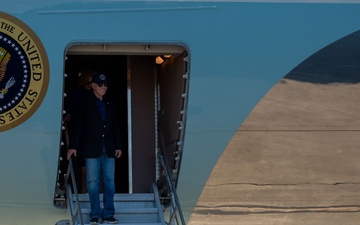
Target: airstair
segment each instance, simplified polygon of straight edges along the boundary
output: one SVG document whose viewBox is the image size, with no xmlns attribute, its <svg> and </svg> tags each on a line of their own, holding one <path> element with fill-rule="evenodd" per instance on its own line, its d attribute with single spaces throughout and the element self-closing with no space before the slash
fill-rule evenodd
<svg viewBox="0 0 360 225">
<path fill-rule="evenodd" d="M 116 194 L 114 199 L 115 211 L 115 216 L 119 221 L 120 224 L 145 225 L 159 225 L 166 224 L 164 219 L 163 208 L 160 202 L 157 191 L 156 185 L 152 186 L 153 193 L 131 194 Z M 69 200 L 70 204 L 70 209 L 73 215 L 73 224 L 89 224 L 90 203 L 87 194 L 78 194 L 78 196 L 75 194 L 70 194 Z M 79 214 L 81 209 L 81 215 Z M 102 195 L 100 197 L 102 200 Z"/>
<path fill-rule="evenodd" d="M 126 225 L 185 225 L 184 217 L 183 217 L 179 201 L 174 186 L 173 181 L 170 177 L 170 171 L 166 165 L 166 160 L 161 154 L 159 158 L 164 170 L 164 175 L 166 182 L 166 192 L 159 193 L 159 189 L 164 190 L 164 186 L 158 187 L 159 185 L 154 183 L 150 185 L 149 189 L 150 189 L 149 193 L 141 193 L 115 194 L 114 201 L 115 209 L 115 213 L 114 217 L 119 220 L 119 224 Z M 89 199 L 87 194 L 79 194 L 77 189 L 72 160 L 70 158 L 68 169 L 66 176 L 67 208 L 71 217 L 70 222 L 71 225 L 87 225 L 91 223 L 89 221 L 90 205 Z M 102 195 L 100 195 L 101 203 L 102 205 Z"/>
</svg>

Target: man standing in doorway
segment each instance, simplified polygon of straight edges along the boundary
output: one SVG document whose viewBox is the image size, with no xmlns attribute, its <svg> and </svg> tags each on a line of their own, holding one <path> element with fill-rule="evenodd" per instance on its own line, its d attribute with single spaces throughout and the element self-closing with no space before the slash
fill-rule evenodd
<svg viewBox="0 0 360 225">
<path fill-rule="evenodd" d="M 89 196 L 91 208 L 90 219 L 90 224 L 98 224 L 101 219 L 109 223 L 117 223 L 118 221 L 114 217 L 115 210 L 114 205 L 115 183 L 114 185 L 115 165 L 115 158 L 120 158 L 121 154 L 120 132 L 118 124 L 116 109 L 114 102 L 105 95 L 108 87 L 108 80 L 106 75 L 98 73 L 93 76 L 91 85 L 93 90 L 92 93 L 84 97 L 80 102 L 79 109 L 74 117 L 73 124 L 73 128 L 70 134 L 70 139 L 69 148 L 67 154 L 68 160 L 72 155 L 76 156 L 78 155 L 85 158 L 86 174 L 86 184 Z M 104 186 L 103 194 L 104 208 L 100 209 L 100 200 L 99 196 L 100 186 L 100 171 L 102 171 L 103 182 Z"/>
</svg>

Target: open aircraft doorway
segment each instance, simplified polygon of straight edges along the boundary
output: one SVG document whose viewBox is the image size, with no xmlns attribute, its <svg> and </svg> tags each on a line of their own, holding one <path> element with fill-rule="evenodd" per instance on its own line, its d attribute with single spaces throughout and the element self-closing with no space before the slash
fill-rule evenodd
<svg viewBox="0 0 360 225">
<path fill-rule="evenodd" d="M 66 155 L 69 133 L 71 129 L 71 114 L 73 103 L 73 99 L 77 99 L 76 91 L 79 87 L 79 78 L 88 70 L 107 74 L 110 82 L 107 94 L 116 101 L 118 108 L 118 119 L 121 132 L 121 137 L 123 148 L 123 154 L 120 159 L 116 159 L 115 183 L 116 193 L 149 193 L 151 183 L 157 183 L 160 190 L 163 174 L 158 157 L 160 148 L 170 164 L 176 186 L 180 166 L 185 128 L 189 80 L 189 72 L 188 51 L 183 45 L 151 44 L 121 44 L 107 43 L 95 44 L 79 43 L 71 46 L 65 52 L 64 73 L 63 128 L 58 165 L 59 169 L 55 191 L 54 205 L 61 207 L 66 207 L 66 190 L 65 183 L 68 166 Z M 84 161 L 78 158 L 73 161 L 77 186 L 80 193 L 86 193 L 84 165 Z"/>
</svg>

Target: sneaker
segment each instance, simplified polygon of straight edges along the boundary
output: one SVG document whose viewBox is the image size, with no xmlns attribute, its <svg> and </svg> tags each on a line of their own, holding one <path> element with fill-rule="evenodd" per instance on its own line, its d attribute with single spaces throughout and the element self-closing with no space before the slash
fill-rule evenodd
<svg viewBox="0 0 360 225">
<path fill-rule="evenodd" d="M 109 217 L 105 219 L 103 219 L 103 221 L 111 224 L 115 224 L 118 223 L 118 220 L 116 219 L 112 216 L 110 217 Z"/>
<path fill-rule="evenodd" d="M 99 224 L 99 219 L 96 217 L 94 217 L 90 219 L 90 224 L 95 224 L 93 225 Z"/>
</svg>

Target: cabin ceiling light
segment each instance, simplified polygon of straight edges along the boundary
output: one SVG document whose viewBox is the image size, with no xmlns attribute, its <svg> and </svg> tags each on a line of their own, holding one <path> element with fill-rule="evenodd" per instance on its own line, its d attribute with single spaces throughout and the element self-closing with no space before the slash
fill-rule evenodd
<svg viewBox="0 0 360 225">
<path fill-rule="evenodd" d="M 157 64 L 161 64 L 165 61 L 164 60 L 161 56 L 156 57 L 156 61 L 155 59 L 156 63 Z"/>
</svg>

